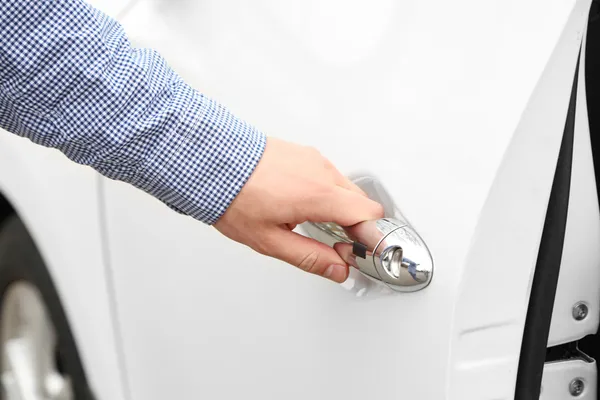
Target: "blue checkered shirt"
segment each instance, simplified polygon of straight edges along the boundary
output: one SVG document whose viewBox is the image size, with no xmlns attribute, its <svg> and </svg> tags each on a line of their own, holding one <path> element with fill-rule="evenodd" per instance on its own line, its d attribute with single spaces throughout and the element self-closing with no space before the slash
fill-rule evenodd
<svg viewBox="0 0 600 400">
<path fill-rule="evenodd" d="M 75 162 L 90 166 L 106 177 L 127 182 L 145 191 L 174 209 L 209 224 L 214 223 L 225 211 L 250 176 L 264 151 L 265 136 L 220 105 L 187 85 L 154 50 L 133 48 L 119 23 L 80 0 L 0 0 L 0 127 L 45 146 L 57 148 Z"/>
</svg>

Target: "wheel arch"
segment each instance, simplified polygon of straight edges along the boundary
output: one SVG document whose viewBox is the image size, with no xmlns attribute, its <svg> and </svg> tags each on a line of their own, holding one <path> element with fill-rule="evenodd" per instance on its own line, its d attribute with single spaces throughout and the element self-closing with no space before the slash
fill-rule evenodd
<svg viewBox="0 0 600 400">
<path fill-rule="evenodd" d="M 0 131 L 0 222 L 13 213 L 22 221 L 37 247 L 60 298 L 83 363 L 90 386 L 98 399 L 125 400 L 124 380 L 116 333 L 116 321 L 112 312 L 111 281 L 106 264 L 100 209 L 98 175 L 90 169 L 76 165 L 54 150 L 44 149 L 26 140 Z"/>
</svg>

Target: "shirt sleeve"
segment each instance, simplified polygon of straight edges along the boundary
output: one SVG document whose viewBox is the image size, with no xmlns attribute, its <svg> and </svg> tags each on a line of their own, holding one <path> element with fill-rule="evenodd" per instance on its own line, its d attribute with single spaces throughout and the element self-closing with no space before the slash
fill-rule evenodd
<svg viewBox="0 0 600 400">
<path fill-rule="evenodd" d="M 80 0 L 10 0 L 0 2 L 0 127 L 41 145 L 58 149 L 75 162 L 91 166 L 106 177 L 127 182 L 145 191 L 174 209 L 209 224 L 217 221 L 240 191 L 262 156 L 266 140 L 263 134 L 230 113 L 227 109 L 190 87 L 170 68 L 162 57 L 153 50 L 133 48 L 121 26 L 114 20 Z"/>
</svg>

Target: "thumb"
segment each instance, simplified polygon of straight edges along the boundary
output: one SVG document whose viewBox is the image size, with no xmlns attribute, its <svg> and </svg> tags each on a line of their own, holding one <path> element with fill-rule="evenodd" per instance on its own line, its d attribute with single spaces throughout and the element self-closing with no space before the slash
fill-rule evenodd
<svg viewBox="0 0 600 400">
<path fill-rule="evenodd" d="M 334 249 L 324 244 L 281 227 L 275 230 L 278 239 L 270 242 L 275 244 L 271 248 L 265 249 L 268 255 L 281 260 L 297 267 L 307 272 L 318 275 L 339 283 L 344 282 L 348 276 L 348 266 Z"/>
</svg>

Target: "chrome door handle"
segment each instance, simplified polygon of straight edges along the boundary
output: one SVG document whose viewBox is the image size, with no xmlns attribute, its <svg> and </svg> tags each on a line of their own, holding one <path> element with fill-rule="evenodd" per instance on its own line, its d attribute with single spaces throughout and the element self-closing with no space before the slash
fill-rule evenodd
<svg viewBox="0 0 600 400">
<path fill-rule="evenodd" d="M 362 222 L 350 227 L 342 227 L 333 223 L 305 223 L 303 226 L 309 236 L 331 246 L 337 243 L 343 243 L 340 253 L 346 262 L 358 268 L 362 273 L 375 280 L 383 282 L 391 289 L 398 292 L 413 292 L 421 290 L 428 286 L 433 276 L 433 261 L 429 250 L 422 239 L 411 226 L 400 220 L 392 218 L 384 218 L 378 220 Z"/>
</svg>

